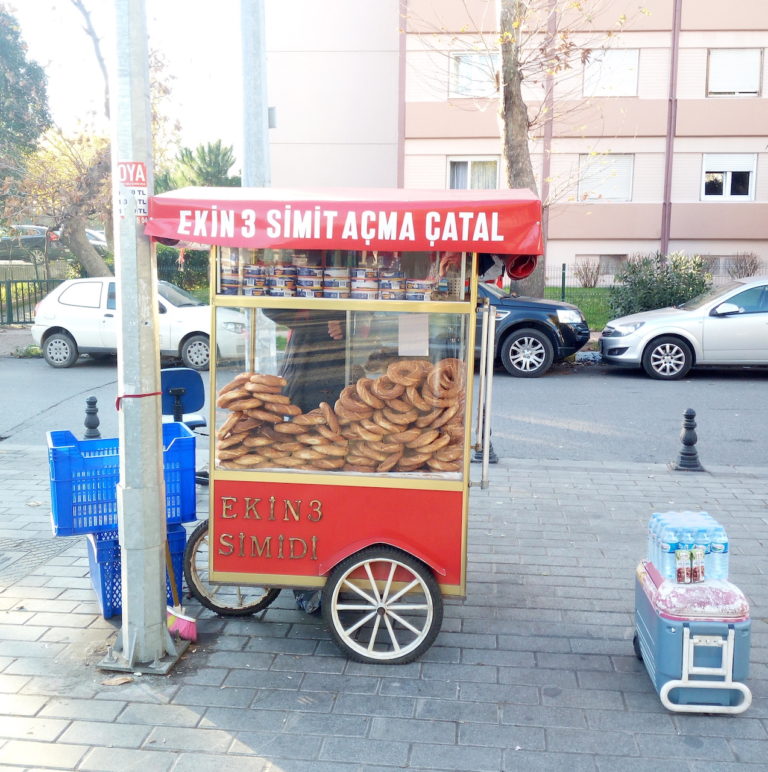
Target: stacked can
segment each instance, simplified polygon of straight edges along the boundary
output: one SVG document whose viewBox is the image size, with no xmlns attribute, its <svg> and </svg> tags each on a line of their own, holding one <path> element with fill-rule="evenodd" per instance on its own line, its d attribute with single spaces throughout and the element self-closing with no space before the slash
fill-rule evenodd
<svg viewBox="0 0 768 772">
<path fill-rule="evenodd" d="M 431 295 L 435 286 L 435 282 L 428 280 L 406 280 L 405 285 L 405 299 L 409 301 L 427 301 L 431 300 Z"/>
<path fill-rule="evenodd" d="M 379 298 L 383 300 L 405 300 L 405 280 L 403 276 L 403 272 L 398 270 L 389 270 L 383 269 L 379 271 Z"/>
<path fill-rule="evenodd" d="M 346 268 L 326 268 L 323 273 L 322 286 L 323 297 L 331 299 L 346 299 L 350 297 L 350 269 Z"/>
<path fill-rule="evenodd" d="M 323 297 L 323 288 L 322 284 L 323 278 L 323 269 L 318 267 L 299 266 L 296 282 L 296 294 L 301 297 L 316 298 Z"/>
<path fill-rule="evenodd" d="M 273 265 L 271 272 L 266 275 L 266 285 L 269 296 L 277 297 L 293 297 L 296 291 L 297 269 L 295 266 L 278 265 Z"/>
<path fill-rule="evenodd" d="M 262 296 L 266 294 L 266 270 L 265 266 L 259 265 L 245 265 L 243 268 L 243 295 L 250 296 Z"/>
<path fill-rule="evenodd" d="M 359 267 L 351 269 L 351 298 L 356 299 L 367 300 L 378 299 L 379 282 L 376 268 L 370 267 Z"/>
</svg>

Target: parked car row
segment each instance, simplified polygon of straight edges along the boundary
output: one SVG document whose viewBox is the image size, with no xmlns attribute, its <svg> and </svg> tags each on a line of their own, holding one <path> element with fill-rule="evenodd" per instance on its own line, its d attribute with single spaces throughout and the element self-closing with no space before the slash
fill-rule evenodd
<svg viewBox="0 0 768 772">
<path fill-rule="evenodd" d="M 32 255 L 37 253 L 47 254 L 48 258 L 55 259 L 65 256 L 69 253 L 62 240 L 59 230 L 49 230 L 46 226 L 36 225 L 16 225 L 6 229 L 0 229 L 0 260 L 29 260 Z M 90 244 L 102 255 L 106 254 L 108 247 L 104 231 L 93 229 L 86 229 L 86 235 Z"/>
<path fill-rule="evenodd" d="M 653 379 L 674 380 L 685 377 L 692 367 L 710 365 L 768 365 L 768 277 L 756 277 L 715 288 L 677 307 L 642 312 L 608 322 L 599 340 L 602 361 L 610 365 L 641 368 Z M 495 351 L 499 363 L 514 377 L 541 377 L 556 363 L 583 349 L 591 335 L 581 310 L 568 303 L 515 296 L 491 284 L 479 284 L 478 300 L 487 301 L 496 311 Z M 31 335 L 52 367 L 70 367 L 81 354 L 115 354 L 117 346 L 115 280 L 111 278 L 91 278 L 66 281 L 47 296 L 37 307 Z M 210 308 L 173 284 L 163 281 L 159 282 L 160 338 L 161 354 L 179 358 L 188 368 L 207 369 L 209 363 Z M 219 355 L 226 358 L 243 356 L 245 322 L 235 310 L 218 337 Z M 476 355 L 480 353 L 479 312 Z"/>
</svg>

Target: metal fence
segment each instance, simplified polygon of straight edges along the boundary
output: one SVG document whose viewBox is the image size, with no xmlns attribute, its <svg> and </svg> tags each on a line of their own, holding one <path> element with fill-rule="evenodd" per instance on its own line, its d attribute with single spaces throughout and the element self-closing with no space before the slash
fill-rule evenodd
<svg viewBox="0 0 768 772">
<path fill-rule="evenodd" d="M 0 324 L 32 324 L 34 317 L 34 310 L 36 305 L 42 298 L 63 281 L 62 279 L 45 280 L 41 279 L 17 280 L 8 279 L 0 281 Z"/>
</svg>

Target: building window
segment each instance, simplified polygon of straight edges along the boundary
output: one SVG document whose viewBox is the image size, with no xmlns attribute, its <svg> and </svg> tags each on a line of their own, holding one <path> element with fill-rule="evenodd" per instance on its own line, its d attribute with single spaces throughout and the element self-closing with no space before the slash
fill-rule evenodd
<svg viewBox="0 0 768 772">
<path fill-rule="evenodd" d="M 634 156 L 630 154 L 582 154 L 579 158 L 579 176 L 578 197 L 580 201 L 630 201 L 632 197 L 632 185 Z"/>
<path fill-rule="evenodd" d="M 588 97 L 615 96 L 637 96 L 639 50 L 635 49 L 608 49 L 593 51 L 588 61 L 584 64 L 583 77 L 583 96 Z"/>
<path fill-rule="evenodd" d="M 711 49 L 709 53 L 707 96 L 758 96 L 760 92 L 760 85 L 762 65 L 762 51 L 758 49 Z"/>
<path fill-rule="evenodd" d="M 479 97 L 491 97 L 496 95 L 498 90 L 497 77 L 499 66 L 499 54 L 488 52 L 465 52 L 450 54 L 449 97 L 456 98 Z"/>
<path fill-rule="evenodd" d="M 498 159 L 466 159 L 464 160 L 449 160 L 449 189 L 496 189 L 498 185 Z"/>
<path fill-rule="evenodd" d="M 755 154 L 712 154 L 704 156 L 703 160 L 702 199 L 720 199 L 751 200 L 754 195 L 754 183 L 756 159 Z"/>
</svg>

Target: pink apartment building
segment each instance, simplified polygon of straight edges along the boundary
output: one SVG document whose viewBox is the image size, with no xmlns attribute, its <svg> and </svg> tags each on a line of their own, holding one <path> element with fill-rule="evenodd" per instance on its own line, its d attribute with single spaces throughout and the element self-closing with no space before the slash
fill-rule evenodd
<svg viewBox="0 0 768 772">
<path fill-rule="evenodd" d="M 530 146 L 540 195 L 547 203 L 547 258 L 549 266 L 599 260 L 607 273 L 630 254 L 677 250 L 712 256 L 722 271 L 735 254 L 754 253 L 768 270 L 768 100 L 767 95 L 768 1 L 644 0 L 642 12 L 638 0 L 603 0 L 590 28 L 559 17 L 574 41 L 592 51 L 585 64 L 575 57 L 571 67 L 553 78 L 551 111 L 531 129 Z M 498 0 L 331 0 L 327 2 L 267 3 L 271 101 L 278 107 L 278 126 L 272 133 L 273 183 L 431 188 L 462 187 L 504 187 L 496 89 Z M 524 95 L 533 116 L 546 99 L 546 84 L 531 80 Z M 617 21 L 622 13 L 628 19 L 616 35 Z M 296 25 L 296 9 L 301 8 L 302 24 Z"/>
</svg>

